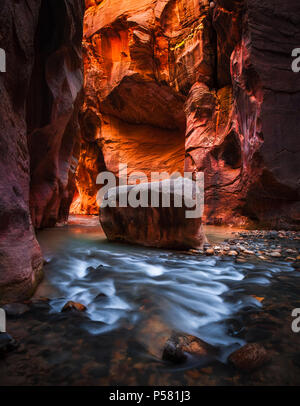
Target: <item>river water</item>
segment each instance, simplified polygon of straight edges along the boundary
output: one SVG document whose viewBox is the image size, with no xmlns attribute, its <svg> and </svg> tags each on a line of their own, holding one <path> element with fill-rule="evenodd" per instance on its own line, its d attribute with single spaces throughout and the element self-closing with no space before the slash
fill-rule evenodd
<svg viewBox="0 0 300 406">
<path fill-rule="evenodd" d="M 37 305 L 25 315 L 26 327 L 23 320 L 12 320 L 9 325 L 12 332 L 24 341 L 25 350 L 11 356 L 24 373 L 18 375 L 18 367 L 6 365 L 7 383 L 31 384 L 94 385 L 228 385 L 251 384 L 300 384 L 300 336 L 291 331 L 291 310 L 299 305 L 300 282 L 299 273 L 290 263 L 279 261 L 271 263 L 254 260 L 240 264 L 234 259 L 196 256 L 185 253 L 110 243 L 106 240 L 96 217 L 72 216 L 68 226 L 41 231 L 38 236 L 47 264 L 45 268 L 45 278 L 34 296 L 50 298 L 50 302 Z M 182 365 L 176 366 L 163 362 L 161 358 L 164 344 L 174 331 L 194 335 L 218 348 L 218 355 L 206 365 L 192 358 Z M 254 374 L 243 376 L 226 363 L 228 355 L 247 342 L 262 342 L 272 355 L 272 362 Z M 68 300 L 82 303 L 88 308 L 85 314 L 60 313 L 62 308 Z M 208 238 L 215 243 L 231 236 L 232 230 L 207 229 Z M 28 367 L 28 356 L 32 361 Z"/>
</svg>

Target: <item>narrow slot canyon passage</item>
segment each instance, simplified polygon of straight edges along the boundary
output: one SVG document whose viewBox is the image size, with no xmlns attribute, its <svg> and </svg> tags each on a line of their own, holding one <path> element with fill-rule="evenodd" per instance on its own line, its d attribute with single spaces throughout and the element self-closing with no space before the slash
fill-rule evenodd
<svg viewBox="0 0 300 406">
<path fill-rule="evenodd" d="M 299 0 L 290 0 L 289 6 L 275 11 L 273 1 L 215 0 L 29 0 L 17 6 L 5 0 L 4 14 L 11 23 L 9 35 L 4 31 L 12 67 L 0 80 L 0 89 L 5 97 L 0 102 L 3 125 L 0 129 L 0 174 L 3 179 L 0 200 L 0 305 L 6 313 L 7 331 L 0 332 L 0 386 L 108 386 L 193 386 L 300 385 L 299 336 L 293 332 L 291 312 L 300 307 L 299 150 L 299 121 L 300 83 L 290 71 L 290 46 L 300 44 L 300 35 L 293 26 L 300 21 Z M 204 215 L 182 221 L 183 208 L 129 207 L 99 209 L 96 197 L 101 186 L 95 182 L 99 173 L 108 172 L 116 175 L 118 187 L 120 165 L 127 165 L 127 177 L 136 172 L 144 173 L 149 183 L 153 173 L 204 174 Z M 0 23 L 0 47 L 3 27 Z M 18 66 L 28 66 L 21 73 Z M 171 189 L 172 199 L 178 191 Z"/>
<path fill-rule="evenodd" d="M 145 124 L 132 124 L 113 117 L 102 117 L 101 129 L 86 121 L 90 119 L 85 117 L 83 127 L 88 133 L 81 145 L 81 151 L 76 176 L 76 192 L 70 210 L 70 214 L 99 214 L 99 209 L 96 199 L 96 195 L 101 186 L 96 184 L 97 175 L 102 172 L 108 171 L 114 174 L 118 180 L 120 165 L 126 165 L 127 171 L 127 180 L 135 171 L 144 174 L 150 183 L 152 173 L 163 173 L 171 175 L 176 172 L 183 176 L 185 155 L 185 128 L 161 128 Z M 101 139 L 94 138 L 93 134 L 101 132 Z M 91 139 L 94 141 L 85 141 Z"/>
</svg>

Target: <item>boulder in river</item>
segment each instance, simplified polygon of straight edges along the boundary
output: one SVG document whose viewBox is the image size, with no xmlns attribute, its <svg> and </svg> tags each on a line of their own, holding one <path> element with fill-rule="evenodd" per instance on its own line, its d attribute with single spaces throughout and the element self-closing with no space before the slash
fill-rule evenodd
<svg viewBox="0 0 300 406">
<path fill-rule="evenodd" d="M 82 305 L 84 304 L 73 302 L 74 301 L 70 301 L 66 303 L 62 309 L 62 312 L 68 312 L 73 311 L 82 312 L 86 311 L 86 306 Z"/>
<path fill-rule="evenodd" d="M 107 238 L 111 241 L 121 241 L 153 247 L 176 249 L 202 248 L 206 240 L 203 229 L 201 216 L 192 218 L 189 216 L 194 216 L 196 205 L 201 212 L 202 197 L 196 182 L 185 178 L 169 179 L 159 182 L 145 183 L 134 186 L 122 186 L 110 189 L 104 197 L 100 210 L 100 221 Z M 120 202 L 133 202 L 129 199 L 136 195 L 134 208 L 131 203 L 122 208 Z M 169 204 L 161 204 L 167 202 L 170 198 Z"/>
<path fill-rule="evenodd" d="M 162 359 L 174 363 L 182 363 L 186 361 L 189 354 L 195 357 L 205 360 L 211 359 L 217 352 L 216 348 L 196 337 L 191 335 L 175 333 L 167 341 L 164 347 L 163 352 Z"/>
<path fill-rule="evenodd" d="M 231 354 L 228 359 L 231 364 L 232 364 L 238 369 L 244 372 L 251 372 L 259 368 L 268 362 L 270 358 L 269 354 L 263 346 L 257 343 L 250 343 L 242 347 Z"/>
</svg>

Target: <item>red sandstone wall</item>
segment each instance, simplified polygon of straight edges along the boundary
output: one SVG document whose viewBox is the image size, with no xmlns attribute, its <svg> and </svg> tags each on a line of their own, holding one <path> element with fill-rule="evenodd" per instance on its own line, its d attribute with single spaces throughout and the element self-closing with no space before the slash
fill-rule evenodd
<svg viewBox="0 0 300 406">
<path fill-rule="evenodd" d="M 73 195 L 73 176 L 77 163 L 76 158 L 79 154 L 79 143 L 77 118 L 82 84 L 81 54 L 82 24 L 84 9 L 84 2 L 80 0 L 32 0 L 17 2 L 2 0 L 0 18 L 0 45 L 7 53 L 7 73 L 0 73 L 0 179 L 0 301 L 22 299 L 31 293 L 41 277 L 43 260 L 35 235 L 33 227 L 50 226 L 67 217 L 69 204 Z"/>
<path fill-rule="evenodd" d="M 299 3 L 295 0 L 283 5 L 280 1 L 232 0 L 215 0 L 212 5 L 206 0 L 107 0 L 86 2 L 84 46 L 85 74 L 85 101 L 81 116 L 83 138 L 82 155 L 77 174 L 78 196 L 72 210 L 82 213 L 99 211 L 95 202 L 96 186 L 86 188 L 86 178 L 93 186 L 99 169 L 116 170 L 119 162 L 128 163 L 130 170 L 142 170 L 147 173 L 151 170 L 177 170 L 204 171 L 206 183 L 206 222 L 217 224 L 257 225 L 275 227 L 297 227 L 299 220 L 299 161 L 298 157 L 300 121 L 298 117 L 300 78 L 291 71 L 291 50 L 299 45 Z"/>
</svg>

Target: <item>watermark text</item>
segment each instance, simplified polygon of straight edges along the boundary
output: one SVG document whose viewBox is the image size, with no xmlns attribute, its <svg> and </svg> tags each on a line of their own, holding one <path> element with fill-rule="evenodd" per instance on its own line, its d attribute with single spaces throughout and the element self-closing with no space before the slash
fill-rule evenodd
<svg viewBox="0 0 300 406">
<path fill-rule="evenodd" d="M 300 71 L 300 48 L 294 48 L 292 52 L 292 57 L 295 58 L 292 63 L 292 69 L 294 73 L 299 73 Z"/>
<path fill-rule="evenodd" d="M 6 71 L 6 53 L 4 49 L 0 48 L 0 71 L 1 73 L 5 73 Z"/>
</svg>

